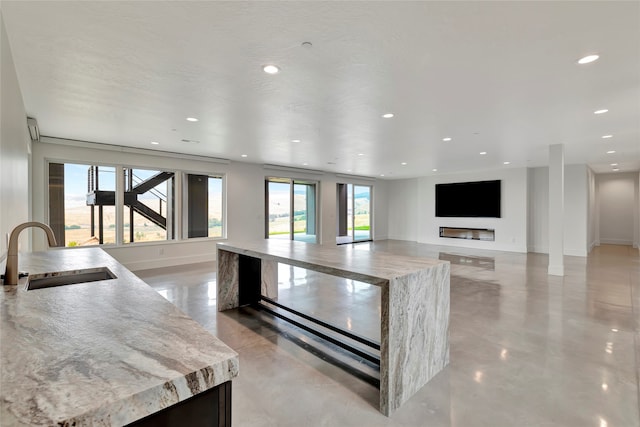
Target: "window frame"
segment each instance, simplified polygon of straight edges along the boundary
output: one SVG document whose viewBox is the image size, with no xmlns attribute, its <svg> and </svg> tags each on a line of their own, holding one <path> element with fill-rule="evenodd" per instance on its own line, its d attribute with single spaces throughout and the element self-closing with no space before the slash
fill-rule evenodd
<svg viewBox="0 0 640 427">
<path fill-rule="evenodd" d="M 265 211 L 264 220 L 264 235 L 265 239 L 271 239 L 269 232 L 269 182 L 290 184 L 290 202 L 289 212 L 290 216 L 289 227 L 290 241 L 302 241 L 295 239 L 294 226 L 295 211 L 294 204 L 294 189 L 296 184 L 309 185 L 313 185 L 315 190 L 314 193 L 314 206 L 315 210 L 314 215 L 315 241 L 305 243 L 320 244 L 320 208 L 320 182 L 312 179 L 270 175 L 265 177 L 264 182 L 264 207 Z"/>
<path fill-rule="evenodd" d="M 44 157 L 43 190 L 44 208 L 43 219 L 49 224 L 51 216 L 51 202 L 49 194 L 50 178 L 50 164 L 55 163 L 88 166 L 111 167 L 115 169 L 116 180 L 115 184 L 116 242 L 112 244 L 99 244 L 88 246 L 62 246 L 58 249 L 71 249 L 93 247 L 108 248 L 106 249 L 149 246 L 212 240 L 226 240 L 228 227 L 227 220 L 227 172 L 204 171 L 196 169 L 177 168 L 173 169 L 153 166 L 142 166 L 117 162 L 75 160 L 57 157 Z M 124 196 L 125 190 L 124 173 L 126 169 L 132 169 L 170 172 L 174 173 L 174 239 L 164 240 L 124 243 L 124 233 L 125 213 Z M 222 182 L 221 188 L 222 208 L 222 237 L 209 237 L 187 238 L 187 211 L 183 201 L 187 196 L 183 190 L 186 185 L 186 174 L 204 175 L 215 178 L 221 178 Z"/>
<path fill-rule="evenodd" d="M 227 240 L 227 235 L 227 174 L 225 173 L 196 171 L 192 170 L 181 170 L 181 208 L 180 236 L 180 240 L 185 241 Z M 222 237 L 211 237 L 207 236 L 199 237 L 188 237 L 189 226 L 188 221 L 188 182 L 187 175 L 203 175 L 212 178 L 221 178 L 222 204 L 221 209 Z"/>
<path fill-rule="evenodd" d="M 168 243 L 179 241 L 179 233 L 177 223 L 177 216 L 178 194 L 173 194 L 173 211 L 174 219 L 172 220 L 173 232 L 173 237 L 169 239 L 150 241 L 137 242 L 137 241 L 124 242 L 125 234 L 125 210 L 124 195 L 126 192 L 126 183 L 124 180 L 124 173 L 127 169 L 134 170 L 139 170 L 165 172 L 173 173 L 174 184 L 174 192 L 177 193 L 176 189 L 178 185 L 177 177 L 181 171 L 173 169 L 167 169 L 151 167 L 145 167 L 133 166 L 125 164 L 120 164 L 118 172 L 118 167 L 116 167 L 116 211 L 120 210 L 122 217 L 122 224 L 119 228 L 116 226 L 120 240 L 119 246 L 128 247 L 132 245 L 141 244 Z M 119 196 L 118 187 L 118 179 L 122 178 L 122 187 Z"/>
</svg>

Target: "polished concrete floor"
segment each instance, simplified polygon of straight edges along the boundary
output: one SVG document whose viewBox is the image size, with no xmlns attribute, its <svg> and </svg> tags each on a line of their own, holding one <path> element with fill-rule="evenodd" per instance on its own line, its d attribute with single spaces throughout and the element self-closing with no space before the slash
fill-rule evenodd
<svg viewBox="0 0 640 427">
<path fill-rule="evenodd" d="M 547 276 L 547 255 L 485 251 L 393 241 L 354 244 L 351 250 L 371 250 L 444 259 L 451 262 L 450 364 L 390 418 L 378 413 L 378 391 L 365 377 L 349 372 L 358 362 L 344 362 L 330 346 L 319 352 L 316 341 L 267 315 L 246 308 L 217 313 L 215 265 L 202 264 L 137 272 L 150 285 L 240 354 L 240 375 L 233 383 L 233 421 L 236 426 L 567 426 L 625 427 L 640 426 L 639 406 L 640 346 L 640 257 L 637 249 L 624 246 L 599 246 L 587 258 L 565 257 L 565 277 Z M 279 300 L 302 310 L 369 337 L 378 338 L 379 289 L 365 284 L 326 276 L 282 265 L 279 269 Z M 375 375 L 370 366 L 362 365 L 364 373 Z"/>
</svg>

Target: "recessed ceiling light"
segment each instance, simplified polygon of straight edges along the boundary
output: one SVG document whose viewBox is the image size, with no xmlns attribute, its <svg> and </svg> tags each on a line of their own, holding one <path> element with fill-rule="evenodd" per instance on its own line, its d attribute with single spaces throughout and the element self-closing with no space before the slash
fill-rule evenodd
<svg viewBox="0 0 640 427">
<path fill-rule="evenodd" d="M 159 145 L 159 142 L 155 141 L 151 141 L 151 144 L 154 145 Z"/>
<path fill-rule="evenodd" d="M 612 136 L 614 135 L 605 135 L 601 137 L 604 139 L 612 138 Z"/>
<path fill-rule="evenodd" d="M 448 142 L 452 140 L 452 138 L 450 137 L 446 137 L 442 139 L 444 140 L 442 141 Z"/>
<path fill-rule="evenodd" d="M 185 119 L 188 121 L 193 122 L 197 122 L 198 120 L 198 119 L 193 117 L 189 117 Z"/>
<path fill-rule="evenodd" d="M 407 166 L 407 162 L 402 162 L 401 165 L 405 166 L 406 164 Z"/>
<path fill-rule="evenodd" d="M 619 168 L 613 168 L 613 171 L 619 171 Z"/>
<path fill-rule="evenodd" d="M 352 172 L 352 170 L 350 169 L 348 169 L 347 172 Z"/>
<path fill-rule="evenodd" d="M 305 163 L 302 164 L 305 166 L 307 166 L 309 164 L 305 162 Z"/>
<path fill-rule="evenodd" d="M 358 156 L 364 156 L 364 154 L 362 153 L 358 153 Z"/>
<path fill-rule="evenodd" d="M 485 155 L 488 153 L 484 151 L 479 153 L 481 155 Z"/>
<path fill-rule="evenodd" d="M 617 164 L 619 163 L 612 163 L 610 165 L 614 167 L 619 165 Z"/>
<path fill-rule="evenodd" d="M 278 67 L 274 65 L 266 65 L 264 66 L 263 67 L 263 71 L 268 74 L 276 74 L 280 71 L 279 67 Z"/>
<path fill-rule="evenodd" d="M 606 154 L 613 154 L 617 152 L 615 150 L 611 150 L 606 152 L 608 153 Z"/>
<path fill-rule="evenodd" d="M 245 158 L 248 156 L 246 154 L 242 154 L 241 157 Z"/>
<path fill-rule="evenodd" d="M 508 165 L 511 163 L 508 161 L 503 162 L 504 165 Z"/>
<path fill-rule="evenodd" d="M 594 114 L 603 114 L 608 112 L 610 110 L 606 109 L 602 109 L 594 111 Z"/>
<path fill-rule="evenodd" d="M 301 142 L 301 140 L 299 139 L 294 139 L 290 142 L 297 143 Z"/>
<path fill-rule="evenodd" d="M 439 170 L 435 168 L 431 170 L 433 171 L 431 172 L 436 172 Z"/>
<path fill-rule="evenodd" d="M 598 59 L 599 59 L 599 55 L 595 54 L 593 54 L 584 57 L 578 60 L 578 64 L 584 65 L 595 61 Z"/>
<path fill-rule="evenodd" d="M 381 178 L 382 177 L 386 176 L 384 174 L 380 174 Z"/>
<path fill-rule="evenodd" d="M 385 118 L 390 118 L 394 117 L 394 114 L 392 113 L 385 113 L 387 114 L 383 114 L 382 117 Z"/>
</svg>

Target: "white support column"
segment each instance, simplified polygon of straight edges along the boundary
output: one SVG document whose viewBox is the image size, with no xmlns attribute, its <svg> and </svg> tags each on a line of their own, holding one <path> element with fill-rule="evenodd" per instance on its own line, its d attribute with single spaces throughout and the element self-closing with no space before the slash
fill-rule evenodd
<svg viewBox="0 0 640 427">
<path fill-rule="evenodd" d="M 563 259 L 564 251 L 564 148 L 562 144 L 557 144 L 549 146 L 549 216 L 548 220 L 549 226 L 549 256 L 548 275 L 564 276 L 564 263 Z"/>
</svg>

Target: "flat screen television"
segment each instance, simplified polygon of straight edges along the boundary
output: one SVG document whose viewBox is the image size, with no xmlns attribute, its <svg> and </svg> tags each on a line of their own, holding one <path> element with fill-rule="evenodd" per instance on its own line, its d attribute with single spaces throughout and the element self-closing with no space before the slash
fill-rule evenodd
<svg viewBox="0 0 640 427">
<path fill-rule="evenodd" d="M 436 217 L 482 217 L 501 218 L 501 180 L 495 180 L 493 181 L 484 181 L 440 184 L 436 184 L 435 191 L 435 213 Z"/>
</svg>

